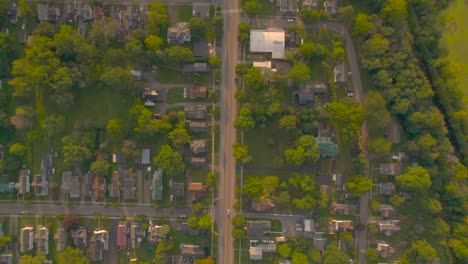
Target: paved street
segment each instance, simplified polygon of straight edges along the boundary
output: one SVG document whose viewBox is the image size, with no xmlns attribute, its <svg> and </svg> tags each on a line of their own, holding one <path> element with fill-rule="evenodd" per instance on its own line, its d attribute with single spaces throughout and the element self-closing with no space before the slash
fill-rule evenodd
<svg viewBox="0 0 468 264">
<path fill-rule="evenodd" d="M 235 160 L 232 155 L 232 146 L 236 139 L 236 131 L 232 125 L 237 115 L 237 107 L 234 95 L 236 87 L 234 82 L 235 76 L 235 67 L 238 62 L 238 43 L 237 39 L 238 29 L 238 25 L 240 21 L 240 16 L 238 12 L 227 12 L 224 16 L 224 34 L 223 38 L 222 67 L 221 103 L 220 142 L 220 176 L 218 192 L 219 194 L 219 200 L 217 203 L 217 208 L 216 220 L 218 227 L 218 252 L 217 263 L 226 264 L 230 264 L 234 263 L 234 254 L 232 232 L 232 226 L 230 220 L 235 214 L 233 207 L 235 200 L 235 191 L 236 181 Z M 223 10 L 237 10 L 239 6 L 239 0 L 223 0 Z M 227 210 L 231 210 L 231 216 L 227 216 Z"/>
</svg>

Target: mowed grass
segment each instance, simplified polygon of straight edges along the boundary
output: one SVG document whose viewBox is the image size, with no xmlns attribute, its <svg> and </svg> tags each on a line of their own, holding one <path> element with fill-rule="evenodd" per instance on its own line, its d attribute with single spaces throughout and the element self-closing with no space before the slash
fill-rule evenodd
<svg viewBox="0 0 468 264">
<path fill-rule="evenodd" d="M 447 23 L 445 33 L 441 41 L 442 45 L 449 50 L 449 58 L 451 61 L 459 66 L 460 72 L 458 76 L 459 85 L 464 86 L 465 95 L 468 95 L 468 45 L 466 45 L 466 41 L 468 38 L 468 16 L 466 15 L 468 12 L 468 3 L 463 0 L 455 0 L 445 12 L 449 20 Z"/>
<path fill-rule="evenodd" d="M 179 20 L 182 21 L 188 22 L 193 16 L 192 9 L 192 5 L 181 5 L 179 6 L 178 7 L 178 12 Z"/>
</svg>

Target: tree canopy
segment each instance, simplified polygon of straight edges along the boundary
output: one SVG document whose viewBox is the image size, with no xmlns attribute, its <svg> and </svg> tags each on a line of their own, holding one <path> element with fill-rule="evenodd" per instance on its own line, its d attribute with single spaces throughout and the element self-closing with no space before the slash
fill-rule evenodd
<svg viewBox="0 0 468 264">
<path fill-rule="evenodd" d="M 158 154 L 154 158 L 154 164 L 157 166 L 161 167 L 161 168 L 166 174 L 171 175 L 177 175 L 183 173 L 185 170 L 185 165 L 180 154 L 172 149 L 171 146 L 167 145 L 163 145 L 160 150 Z"/>
</svg>

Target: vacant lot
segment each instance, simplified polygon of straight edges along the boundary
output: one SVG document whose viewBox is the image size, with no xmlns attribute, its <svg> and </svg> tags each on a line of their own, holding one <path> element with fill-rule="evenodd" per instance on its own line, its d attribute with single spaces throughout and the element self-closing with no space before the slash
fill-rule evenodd
<svg viewBox="0 0 468 264">
<path fill-rule="evenodd" d="M 449 19 L 445 33 L 442 39 L 442 45 L 446 47 L 449 51 L 449 58 L 460 67 L 460 72 L 458 80 L 465 90 L 465 95 L 468 95 L 468 46 L 465 44 L 468 37 L 468 28 L 465 26 L 468 25 L 468 17 L 466 14 L 468 11 L 468 2 L 463 0 L 457 0 L 447 9 L 446 14 Z"/>
</svg>

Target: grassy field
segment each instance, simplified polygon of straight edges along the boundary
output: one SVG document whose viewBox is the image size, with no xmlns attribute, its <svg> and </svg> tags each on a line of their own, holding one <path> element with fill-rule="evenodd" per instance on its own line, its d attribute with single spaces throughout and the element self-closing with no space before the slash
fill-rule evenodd
<svg viewBox="0 0 468 264">
<path fill-rule="evenodd" d="M 442 45 L 449 50 L 449 57 L 451 61 L 459 66 L 460 72 L 458 80 L 463 87 L 464 87 L 465 95 L 468 95 L 468 46 L 465 44 L 468 37 L 468 28 L 465 26 L 468 25 L 468 16 L 465 15 L 468 11 L 468 3 L 463 0 L 457 0 L 446 10 L 446 14 L 449 19 L 447 26 L 446 32 L 441 40 Z"/>
<path fill-rule="evenodd" d="M 181 5 L 179 6 L 178 7 L 178 13 L 179 19 L 180 21 L 184 21 L 188 22 L 192 17 L 193 16 L 192 11 L 192 5 Z"/>
<path fill-rule="evenodd" d="M 156 74 L 156 80 L 157 80 L 161 83 L 165 84 L 176 83 L 188 83 L 189 81 L 187 75 L 182 74 L 180 70 L 178 70 L 166 67 L 160 67 Z"/>
<path fill-rule="evenodd" d="M 175 88 L 171 88 L 168 90 L 167 103 L 171 104 L 185 102 L 208 102 L 211 100 L 208 98 L 198 98 L 194 99 L 188 98 L 184 98 L 184 88 L 182 87 L 173 87 Z"/>
</svg>

